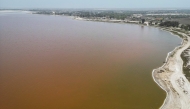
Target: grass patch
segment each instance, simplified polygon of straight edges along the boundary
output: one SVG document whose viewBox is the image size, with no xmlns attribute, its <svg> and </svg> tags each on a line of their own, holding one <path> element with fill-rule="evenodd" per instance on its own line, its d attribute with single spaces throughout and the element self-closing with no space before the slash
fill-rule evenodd
<svg viewBox="0 0 190 109">
<path fill-rule="evenodd" d="M 186 78 L 190 81 L 189 77 L 190 79 L 190 72 L 189 74 L 190 69 L 189 68 L 183 67 L 183 73 L 184 73 Z M 183 66 L 185 66 L 186 65 L 188 61 L 187 56 L 186 58 L 182 52 L 181 57 L 184 63 L 183 62 Z"/>
<path fill-rule="evenodd" d="M 174 34 L 177 35 L 182 38 L 186 38 L 181 34 L 179 34 L 179 33 L 175 31 L 170 31 Z"/>
</svg>

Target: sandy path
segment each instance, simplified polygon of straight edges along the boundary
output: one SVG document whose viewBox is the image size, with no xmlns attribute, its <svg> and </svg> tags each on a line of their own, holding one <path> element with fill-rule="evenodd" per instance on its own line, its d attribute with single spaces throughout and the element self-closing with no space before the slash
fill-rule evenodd
<svg viewBox="0 0 190 109">
<path fill-rule="evenodd" d="M 167 92 L 167 96 L 162 106 L 161 105 L 161 109 L 190 109 L 190 84 L 188 80 L 186 78 L 183 73 L 183 62 L 180 55 L 181 55 L 182 52 L 190 46 L 190 39 L 186 34 L 178 32 L 178 33 L 183 35 L 187 40 L 183 40 L 183 42 L 181 46 L 180 47 L 176 47 L 174 51 L 170 52 L 167 57 L 166 62 L 163 66 L 157 69 L 153 70 L 153 77 L 155 81 L 161 88 Z"/>
</svg>

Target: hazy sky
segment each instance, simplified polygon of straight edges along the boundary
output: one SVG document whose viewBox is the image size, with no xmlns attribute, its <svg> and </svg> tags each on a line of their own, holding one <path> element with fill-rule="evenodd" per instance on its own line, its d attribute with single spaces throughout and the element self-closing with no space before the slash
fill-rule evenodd
<svg viewBox="0 0 190 109">
<path fill-rule="evenodd" d="M 0 8 L 190 8 L 190 0 L 0 0 Z"/>
</svg>

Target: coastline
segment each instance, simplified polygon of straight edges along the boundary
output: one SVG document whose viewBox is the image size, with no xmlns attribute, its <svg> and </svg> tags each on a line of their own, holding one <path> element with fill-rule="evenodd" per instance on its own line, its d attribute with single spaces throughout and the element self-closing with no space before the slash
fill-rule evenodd
<svg viewBox="0 0 190 109">
<path fill-rule="evenodd" d="M 160 67 L 152 71 L 152 76 L 154 80 L 167 94 L 167 95 L 160 109 L 189 109 L 190 107 L 190 84 L 188 80 L 186 78 L 183 73 L 183 62 L 180 55 L 185 50 L 190 46 L 190 39 L 188 35 L 180 32 L 177 32 L 178 33 L 185 37 L 180 37 L 181 36 L 172 33 L 172 31 L 175 32 L 171 29 L 169 30 L 165 30 L 167 31 L 174 35 L 175 35 L 179 37 L 183 40 L 182 41 L 181 45 L 177 47 L 172 51 L 168 53 L 165 63 Z"/>
<path fill-rule="evenodd" d="M 174 50 L 168 53 L 166 59 L 164 63 L 161 67 L 152 70 L 152 77 L 154 81 L 155 82 L 159 85 L 158 86 L 162 88 L 166 93 L 167 94 L 165 99 L 160 109 L 190 109 L 190 83 L 184 75 L 183 70 L 183 60 L 181 59 L 181 55 L 183 51 L 190 47 L 190 39 L 188 35 L 184 33 L 174 30 L 176 29 L 170 28 L 165 28 L 154 26 L 152 26 L 171 33 L 173 35 L 178 37 L 182 39 L 181 45 L 177 46 Z M 145 26 L 147 25 L 140 24 L 136 22 L 132 23 L 133 22 L 128 22 L 117 20 L 118 21 L 113 20 L 113 21 L 91 19 L 77 18 L 73 18 L 77 20 L 92 21 L 104 22 L 119 23 L 124 23 L 141 25 Z"/>
<path fill-rule="evenodd" d="M 150 26 L 153 27 L 158 28 L 165 31 L 169 32 L 175 36 L 177 36 L 182 39 L 181 45 L 177 46 L 174 50 L 168 53 L 166 59 L 164 63 L 161 67 L 152 70 L 152 77 L 154 81 L 155 82 L 159 85 L 158 86 L 162 88 L 166 93 L 167 94 L 165 99 L 160 109 L 190 109 L 190 83 L 186 78 L 183 73 L 183 61 L 180 56 L 183 51 L 187 49 L 190 45 L 190 39 L 188 35 L 184 33 L 176 31 L 175 29 L 171 28 L 164 28 L 157 26 Z M 101 22 L 116 23 L 136 24 L 138 25 L 145 26 L 147 25 L 136 23 L 138 22 L 127 22 L 120 20 L 116 20 L 96 19 L 89 19 L 71 16 L 68 16 L 71 18 L 77 20 L 90 21 Z M 174 33 L 176 32 L 177 34 Z"/>
<path fill-rule="evenodd" d="M 146 22 L 143 24 L 139 23 L 139 21 L 131 21 L 121 20 L 111 19 L 113 20 L 107 19 L 95 19 L 85 18 L 77 17 L 73 16 L 72 19 L 86 21 L 91 21 L 98 22 L 102 22 L 115 23 L 129 24 L 135 24 L 145 26 L 149 26 L 148 24 L 144 24 L 148 22 Z"/>
<path fill-rule="evenodd" d="M 153 70 L 151 74 L 153 79 L 158 85 L 160 87 L 165 91 L 167 95 L 160 109 L 190 109 L 190 83 L 186 78 L 183 73 L 183 65 L 184 61 L 181 58 L 181 53 L 189 47 L 190 47 L 190 34 L 177 31 L 175 28 L 165 28 L 154 26 L 150 26 L 153 27 L 158 28 L 158 29 L 169 32 L 176 37 L 176 36 L 182 39 L 182 41 L 180 45 L 176 47 L 175 48 L 175 49 L 168 53 L 164 63 L 161 67 L 154 69 Z M 71 16 L 66 16 L 73 19 L 78 20 L 90 21 L 99 22 L 117 23 L 126 24 L 135 24 L 141 26 L 145 26 L 147 25 L 136 23 L 131 23 L 118 20 L 117 21 L 111 20 L 113 21 L 97 21 L 88 19 L 88 20 L 81 18 L 83 19 L 75 19 L 75 18 Z M 176 32 L 177 34 L 173 33 Z M 59 16 L 61 15 L 56 15 Z"/>
</svg>

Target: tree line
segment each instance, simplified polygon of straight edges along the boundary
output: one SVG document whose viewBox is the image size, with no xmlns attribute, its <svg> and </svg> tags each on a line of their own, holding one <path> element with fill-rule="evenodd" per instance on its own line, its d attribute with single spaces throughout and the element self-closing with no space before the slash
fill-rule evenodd
<svg viewBox="0 0 190 109">
<path fill-rule="evenodd" d="M 166 22 L 162 22 L 161 21 L 160 26 L 173 27 L 178 27 L 179 26 L 179 22 L 175 21 L 164 21 Z"/>
<path fill-rule="evenodd" d="M 190 32 L 190 24 L 186 24 L 188 25 L 181 25 L 181 28 L 187 30 L 189 30 Z"/>
</svg>

